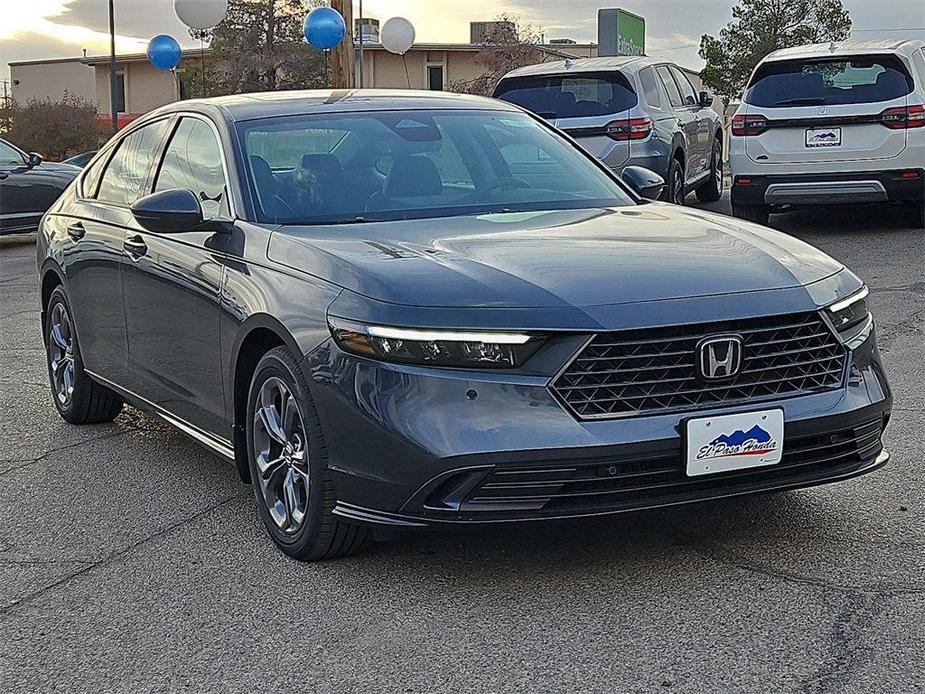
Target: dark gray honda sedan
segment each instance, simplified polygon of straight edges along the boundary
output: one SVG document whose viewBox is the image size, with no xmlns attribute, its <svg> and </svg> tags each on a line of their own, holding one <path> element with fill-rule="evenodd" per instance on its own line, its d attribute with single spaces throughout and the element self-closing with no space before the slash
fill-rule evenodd
<svg viewBox="0 0 925 694">
<path fill-rule="evenodd" d="M 152 412 L 231 461 L 253 486 L 260 514 L 274 542 L 298 559 L 333 558 L 365 547 L 375 526 L 406 527 L 588 516 L 840 480 L 873 470 L 889 458 L 880 441 L 892 405 L 861 281 L 842 265 L 806 244 L 757 225 L 644 199 L 660 192 L 660 178 L 638 169 L 626 170 L 629 185 L 537 117 L 499 101 L 434 93 L 357 91 L 256 94 L 173 104 L 137 120 L 105 146 L 42 220 L 38 241 L 43 323 L 53 401 L 64 419 L 75 424 L 112 420 L 126 402 Z"/>
</svg>

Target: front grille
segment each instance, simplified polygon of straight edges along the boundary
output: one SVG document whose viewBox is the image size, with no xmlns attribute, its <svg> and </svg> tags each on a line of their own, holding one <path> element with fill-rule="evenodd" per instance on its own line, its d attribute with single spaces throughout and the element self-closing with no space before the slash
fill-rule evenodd
<svg viewBox="0 0 925 694">
<path fill-rule="evenodd" d="M 745 320 L 603 333 L 596 335 L 553 382 L 552 389 L 578 417 L 584 419 L 605 418 L 683 409 L 694 409 L 742 401 L 793 396 L 838 388 L 842 382 L 847 352 L 817 312 Z M 740 372 L 730 380 L 706 382 L 698 378 L 695 347 L 705 336 L 738 333 L 743 339 L 743 360 Z"/>
<path fill-rule="evenodd" d="M 496 467 L 480 480 L 454 509 L 462 512 L 502 514 L 508 512 L 536 511 L 543 515 L 551 513 L 629 509 L 721 495 L 739 490 L 747 491 L 795 483 L 812 483 L 840 473 L 845 474 L 877 456 L 881 450 L 882 419 L 878 417 L 852 427 L 800 436 L 785 436 L 782 461 L 774 465 L 703 476 L 687 477 L 680 446 L 671 453 L 634 459 L 583 461 L 527 466 Z M 450 508 L 441 500 L 431 498 L 430 508 Z"/>
</svg>

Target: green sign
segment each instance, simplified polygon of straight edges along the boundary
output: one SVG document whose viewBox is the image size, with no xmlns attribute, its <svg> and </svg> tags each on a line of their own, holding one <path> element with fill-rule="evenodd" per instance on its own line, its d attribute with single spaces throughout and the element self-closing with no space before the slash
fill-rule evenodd
<svg viewBox="0 0 925 694">
<path fill-rule="evenodd" d="M 617 9 L 617 49 L 619 55 L 644 55 L 645 49 L 645 22 L 644 18 L 621 9 Z"/>
<path fill-rule="evenodd" d="M 622 9 L 615 9 L 599 9 L 598 14 L 598 54 L 602 56 L 625 55 L 645 55 L 645 22 L 644 18 Z"/>
</svg>

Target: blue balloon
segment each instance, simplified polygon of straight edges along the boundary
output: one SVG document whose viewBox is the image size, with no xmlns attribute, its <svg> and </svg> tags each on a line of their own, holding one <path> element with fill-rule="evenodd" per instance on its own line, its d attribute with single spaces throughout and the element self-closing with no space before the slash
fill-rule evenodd
<svg viewBox="0 0 925 694">
<path fill-rule="evenodd" d="M 172 36 L 162 34 L 154 37 L 149 41 L 147 52 L 148 59 L 156 68 L 164 70 L 171 70 L 177 67 L 181 59 L 181 49 L 178 43 Z"/>
<path fill-rule="evenodd" d="M 344 20 L 339 12 L 329 7 L 323 6 L 314 9 L 307 15 L 303 27 L 306 40 L 313 46 L 320 49 L 330 49 L 335 47 L 345 38 L 346 28 Z"/>
</svg>

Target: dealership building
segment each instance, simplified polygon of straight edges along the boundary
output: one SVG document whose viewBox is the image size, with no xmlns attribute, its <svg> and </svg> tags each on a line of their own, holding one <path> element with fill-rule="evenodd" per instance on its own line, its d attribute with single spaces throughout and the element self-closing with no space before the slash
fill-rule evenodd
<svg viewBox="0 0 925 694">
<path fill-rule="evenodd" d="M 362 62 L 365 87 L 377 88 L 446 90 L 457 84 L 469 82 L 485 72 L 477 60 L 483 39 L 498 22 L 470 22 L 470 43 L 417 43 L 403 57 L 390 53 L 379 44 L 379 20 L 365 18 L 357 21 L 357 36 L 362 34 L 364 41 Z M 65 93 L 82 98 L 97 105 L 101 120 L 110 121 L 110 56 L 85 56 L 72 58 L 10 62 L 13 101 L 20 103 L 42 98 L 61 99 Z M 120 126 L 161 105 L 198 95 L 185 93 L 184 72 L 198 70 L 203 54 L 208 58 L 209 50 L 196 49 L 183 50 L 180 66 L 173 72 L 156 69 L 143 53 L 116 56 L 116 105 Z M 537 47 L 544 61 L 593 57 L 599 54 L 598 43 L 579 43 L 566 39 L 553 39 Z M 685 70 L 699 90 L 701 80 L 695 71 Z M 615 40 L 613 51 L 619 51 L 626 39 Z M 617 36 L 616 29 L 611 32 L 605 20 L 600 22 L 603 30 Z M 633 45 L 633 50 L 644 51 L 643 45 Z M 603 54 L 614 54 L 607 51 L 605 37 Z M 636 38 L 637 43 L 644 41 L 644 35 Z"/>
</svg>

